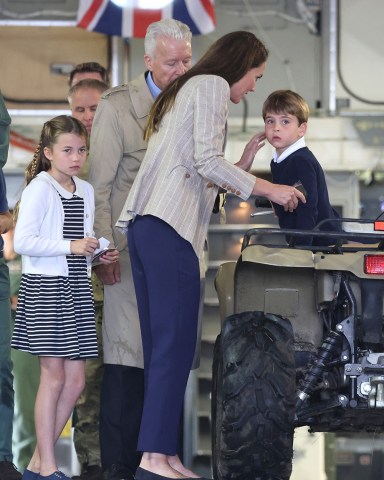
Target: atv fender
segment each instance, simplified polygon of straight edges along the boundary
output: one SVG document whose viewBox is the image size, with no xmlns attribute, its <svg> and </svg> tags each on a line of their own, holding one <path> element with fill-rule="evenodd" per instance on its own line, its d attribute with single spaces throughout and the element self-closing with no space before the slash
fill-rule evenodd
<svg viewBox="0 0 384 480">
<path fill-rule="evenodd" d="M 219 301 L 219 307 L 221 322 L 226 318 L 234 313 L 234 274 L 236 266 L 236 262 L 227 262 L 220 265 L 217 272 L 215 279 L 215 289 L 216 289 Z"/>
</svg>

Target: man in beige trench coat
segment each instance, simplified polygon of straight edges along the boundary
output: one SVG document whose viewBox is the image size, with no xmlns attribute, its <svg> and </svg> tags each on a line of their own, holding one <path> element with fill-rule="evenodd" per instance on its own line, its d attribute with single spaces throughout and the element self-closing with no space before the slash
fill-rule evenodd
<svg viewBox="0 0 384 480">
<path fill-rule="evenodd" d="M 115 247 L 120 251 L 119 263 L 107 266 L 101 265 L 95 267 L 96 274 L 104 284 L 103 347 L 104 355 L 104 372 L 101 390 L 100 433 L 101 461 L 106 480 L 132 479 L 140 460 L 140 455 L 136 450 L 144 394 L 143 355 L 139 321 L 126 237 L 114 227 L 145 154 L 147 146 L 143 139 L 143 132 L 150 109 L 157 95 L 173 80 L 191 67 L 191 34 L 189 27 L 173 19 L 167 19 L 151 24 L 148 28 L 145 40 L 145 62 L 147 71 L 127 84 L 110 89 L 102 95 L 93 123 L 91 139 L 89 180 L 95 190 L 96 211 L 94 228 L 97 238 L 104 237 L 110 241 L 110 246 Z M 175 465 L 181 466 L 180 460 L 175 456 Z"/>
</svg>

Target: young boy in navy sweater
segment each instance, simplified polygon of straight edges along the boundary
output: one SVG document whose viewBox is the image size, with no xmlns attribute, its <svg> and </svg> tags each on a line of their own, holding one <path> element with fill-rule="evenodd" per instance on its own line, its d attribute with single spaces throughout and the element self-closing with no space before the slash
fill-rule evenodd
<svg viewBox="0 0 384 480">
<path fill-rule="evenodd" d="M 270 94 L 264 103 L 262 112 L 265 125 L 266 138 L 275 149 L 271 165 L 273 183 L 292 185 L 303 184 L 306 196 L 306 203 L 300 203 L 293 212 L 285 211 L 283 207 L 275 204 L 273 206 L 281 228 L 288 229 L 300 229 L 311 230 L 322 220 L 328 218 L 339 219 L 337 213 L 330 204 L 324 172 L 320 164 L 313 154 L 306 146 L 304 136 L 306 132 L 309 113 L 309 109 L 305 100 L 298 94 L 290 90 L 279 90 Z M 319 246 L 331 244 L 335 242 L 325 237 L 311 237 L 296 238 L 296 244 L 314 245 Z M 319 229 L 329 231 L 341 231 L 342 227 L 340 222 L 327 222 Z"/>
</svg>

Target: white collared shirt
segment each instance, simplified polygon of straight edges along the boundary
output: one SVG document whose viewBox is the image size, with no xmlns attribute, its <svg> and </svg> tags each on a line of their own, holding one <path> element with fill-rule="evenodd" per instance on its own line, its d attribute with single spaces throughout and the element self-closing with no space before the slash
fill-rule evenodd
<svg viewBox="0 0 384 480">
<path fill-rule="evenodd" d="M 280 156 L 278 156 L 276 150 L 274 151 L 273 156 L 273 161 L 276 163 L 280 163 L 284 160 L 290 155 L 296 151 L 306 146 L 305 140 L 304 137 L 302 137 L 294 143 L 287 148 Z"/>
</svg>

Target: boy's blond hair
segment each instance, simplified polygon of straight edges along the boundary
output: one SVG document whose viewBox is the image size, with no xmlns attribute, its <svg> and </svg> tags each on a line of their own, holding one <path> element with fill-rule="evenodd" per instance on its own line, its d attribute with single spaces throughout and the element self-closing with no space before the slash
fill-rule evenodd
<svg viewBox="0 0 384 480">
<path fill-rule="evenodd" d="M 297 117 L 299 124 L 308 122 L 309 114 L 309 108 L 307 102 L 297 93 L 290 90 L 278 90 L 271 93 L 264 102 L 262 110 L 262 115 L 265 122 L 268 113 L 283 114 L 288 114 Z"/>
</svg>

